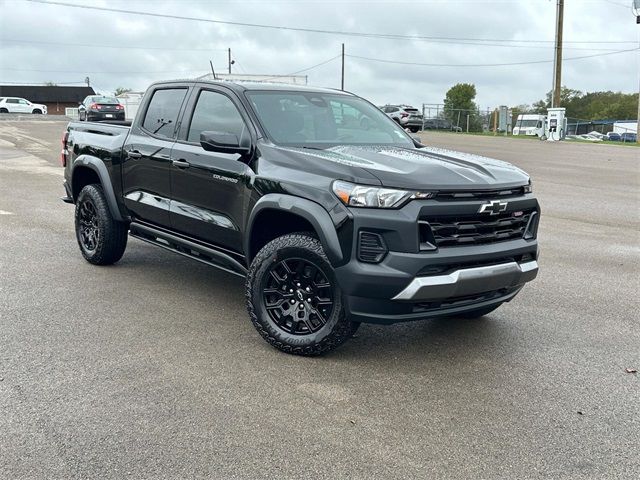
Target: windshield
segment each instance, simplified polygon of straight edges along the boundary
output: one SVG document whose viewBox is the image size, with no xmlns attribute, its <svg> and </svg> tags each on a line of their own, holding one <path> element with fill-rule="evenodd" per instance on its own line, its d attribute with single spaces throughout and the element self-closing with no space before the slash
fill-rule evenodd
<svg viewBox="0 0 640 480">
<path fill-rule="evenodd" d="M 520 120 L 517 125 L 519 127 L 523 128 L 532 127 L 536 127 L 539 121 L 540 120 L 534 119 L 527 119 L 523 120 Z"/>
<path fill-rule="evenodd" d="M 393 145 L 405 147 L 414 147 L 413 142 L 401 127 L 375 107 L 357 97 L 335 94 L 276 91 L 255 91 L 246 93 L 262 125 L 266 130 L 269 137 L 277 144 L 318 148 L 336 145 Z"/>
</svg>

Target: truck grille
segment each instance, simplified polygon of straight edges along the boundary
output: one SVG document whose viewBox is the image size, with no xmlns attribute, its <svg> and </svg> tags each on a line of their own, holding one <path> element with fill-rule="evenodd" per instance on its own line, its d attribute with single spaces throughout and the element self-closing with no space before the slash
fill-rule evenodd
<svg viewBox="0 0 640 480">
<path fill-rule="evenodd" d="M 521 196 L 525 194 L 525 186 L 517 187 L 508 189 L 496 190 L 485 190 L 463 191 L 440 191 L 435 194 L 435 199 L 444 200 L 480 200 L 500 198 L 517 196 Z"/>
<path fill-rule="evenodd" d="M 484 244 L 523 238 L 533 211 L 522 211 L 502 214 L 491 217 L 482 217 L 477 214 L 462 216 L 443 216 L 433 217 L 420 221 L 421 244 L 441 247 Z"/>
</svg>

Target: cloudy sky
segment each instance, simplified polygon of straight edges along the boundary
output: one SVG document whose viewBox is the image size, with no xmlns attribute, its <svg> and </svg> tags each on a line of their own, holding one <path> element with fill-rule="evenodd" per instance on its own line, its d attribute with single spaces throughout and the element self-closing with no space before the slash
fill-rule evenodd
<svg viewBox="0 0 640 480">
<path fill-rule="evenodd" d="M 208 72 L 210 58 L 219 72 L 226 70 L 228 46 L 233 50 L 234 73 L 287 74 L 304 70 L 311 85 L 340 87 L 340 59 L 341 43 L 346 43 L 346 88 L 379 104 L 390 103 L 441 103 L 448 88 L 459 81 L 476 83 L 480 108 L 531 103 L 543 97 L 552 84 L 553 41 L 555 29 L 555 0 L 207 0 L 58 0 L 63 3 L 221 21 L 370 34 L 391 34 L 394 39 L 261 28 L 36 3 L 25 0 L 0 0 L 0 83 L 37 83 L 51 81 L 61 84 L 81 84 L 88 75 L 97 91 L 107 93 L 120 86 L 142 91 L 154 80 L 197 76 Z M 603 55 L 639 47 L 640 31 L 631 9 L 632 0 L 565 0 L 565 55 L 563 84 L 584 91 L 609 90 L 628 92 L 638 91 L 640 56 L 638 51 Z M 548 63 L 502 66 L 476 66 L 543 61 Z M 602 55 L 573 61 L 569 58 Z"/>
</svg>

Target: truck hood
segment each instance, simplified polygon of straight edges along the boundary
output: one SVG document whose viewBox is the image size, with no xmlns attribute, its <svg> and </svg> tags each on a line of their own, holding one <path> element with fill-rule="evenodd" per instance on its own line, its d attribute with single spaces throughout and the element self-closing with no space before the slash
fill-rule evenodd
<svg viewBox="0 0 640 480">
<path fill-rule="evenodd" d="M 381 184 L 388 187 L 416 190 L 436 189 L 443 190 L 457 190 L 507 188 L 527 184 L 530 177 L 522 170 L 506 162 L 475 155 L 432 147 L 425 147 L 416 149 L 382 146 L 337 146 L 332 148 L 312 150 L 297 148 L 286 148 L 297 153 L 314 157 L 339 164 L 363 169 L 380 180 Z"/>
</svg>

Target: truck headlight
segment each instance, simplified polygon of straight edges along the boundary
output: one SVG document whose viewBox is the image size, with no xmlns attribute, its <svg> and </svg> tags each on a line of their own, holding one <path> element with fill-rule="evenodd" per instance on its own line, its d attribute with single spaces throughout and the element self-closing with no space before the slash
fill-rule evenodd
<svg viewBox="0 0 640 480">
<path fill-rule="evenodd" d="M 335 181 L 332 186 L 333 192 L 345 205 L 355 207 L 384 208 L 395 208 L 400 206 L 411 198 L 430 198 L 433 194 L 429 192 L 416 192 L 372 186 L 358 185 L 343 181 Z"/>
<path fill-rule="evenodd" d="M 531 181 L 526 185 L 524 187 L 524 192 L 525 194 L 530 193 L 532 193 L 532 185 Z"/>
</svg>

